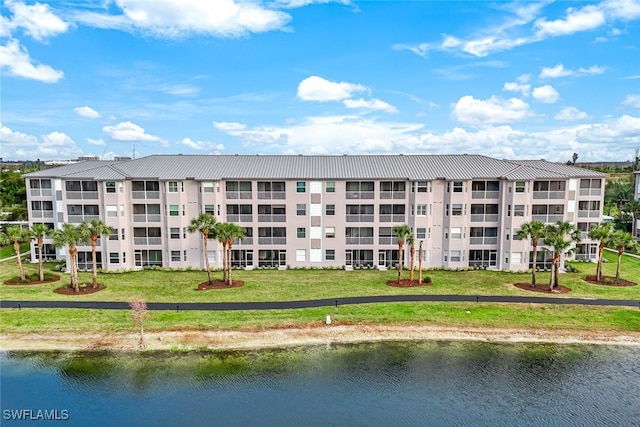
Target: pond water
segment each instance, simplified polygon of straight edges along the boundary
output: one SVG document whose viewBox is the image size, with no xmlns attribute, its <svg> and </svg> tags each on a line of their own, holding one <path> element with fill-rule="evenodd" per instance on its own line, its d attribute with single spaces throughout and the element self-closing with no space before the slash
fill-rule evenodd
<svg viewBox="0 0 640 427">
<path fill-rule="evenodd" d="M 629 426 L 640 425 L 640 347 L 542 344 L 508 344 L 465 342 L 395 342 L 388 343 L 309 347 L 292 349 L 248 352 L 168 353 L 0 353 L 2 426 L 31 424 L 16 418 L 39 419 L 37 425 L 120 426 L 126 425 L 315 426 L 477 426 Z"/>
</svg>

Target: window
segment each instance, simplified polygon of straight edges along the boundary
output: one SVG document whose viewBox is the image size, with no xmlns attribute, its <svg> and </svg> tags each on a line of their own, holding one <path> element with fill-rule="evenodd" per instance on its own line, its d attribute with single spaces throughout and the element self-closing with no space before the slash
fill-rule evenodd
<svg viewBox="0 0 640 427">
<path fill-rule="evenodd" d="M 118 213 L 117 209 L 117 205 L 107 205 L 106 208 L 107 213 L 107 217 L 117 217 Z"/>
<path fill-rule="evenodd" d="M 418 181 L 416 187 L 417 188 L 417 192 L 424 192 L 426 193 L 428 189 L 428 185 L 427 181 Z"/>
<path fill-rule="evenodd" d="M 459 250 L 452 250 L 450 253 L 450 261 L 453 262 L 460 262 L 461 260 L 461 251 Z"/>
<path fill-rule="evenodd" d="M 331 249 L 327 249 L 326 251 L 325 249 L 325 259 L 326 261 L 330 261 L 335 260 L 335 250 Z"/>
<path fill-rule="evenodd" d="M 426 228 L 417 228 L 416 231 L 416 239 L 425 239 L 426 237 Z"/>
<path fill-rule="evenodd" d="M 121 231 L 121 239 L 124 240 L 125 240 L 125 228 L 122 228 Z"/>
<path fill-rule="evenodd" d="M 325 185 L 325 191 L 328 193 L 334 193 L 335 191 L 335 182 L 327 181 Z"/>
<path fill-rule="evenodd" d="M 105 184 L 107 194 L 108 193 L 115 193 L 116 191 L 116 185 L 114 181 L 107 181 Z"/>
<path fill-rule="evenodd" d="M 452 204 L 452 210 L 451 212 L 452 216 L 461 216 L 462 214 L 462 204 Z"/>
<path fill-rule="evenodd" d="M 302 193 L 306 192 L 306 182 L 297 182 L 296 185 L 296 189 L 297 193 Z"/>
<path fill-rule="evenodd" d="M 524 193 L 525 191 L 525 182 L 523 181 L 516 181 L 515 186 L 515 192 L 518 193 Z"/>
<path fill-rule="evenodd" d="M 216 214 L 215 213 L 214 205 L 208 204 L 209 205 L 205 205 L 204 209 L 204 213 L 206 213 L 212 215 L 212 216 Z"/>
<path fill-rule="evenodd" d="M 179 250 L 175 251 L 171 251 L 171 262 L 180 262 L 181 260 L 181 255 Z"/>
<path fill-rule="evenodd" d="M 454 181 L 453 184 L 453 192 L 462 192 L 463 190 L 463 182 L 461 181 Z"/>
<path fill-rule="evenodd" d="M 454 239 L 458 239 L 462 238 L 462 228 L 460 227 L 452 227 L 451 229 L 450 238 Z"/>
<path fill-rule="evenodd" d="M 168 184 L 168 192 L 171 193 L 177 193 L 178 191 L 178 182 L 176 181 L 169 181 Z"/>
<path fill-rule="evenodd" d="M 325 213 L 328 217 L 329 216 L 335 215 L 335 205 L 333 204 L 327 204 L 325 209 Z"/>
<path fill-rule="evenodd" d="M 514 264 L 521 264 L 522 262 L 522 252 L 512 252 L 511 255 L 511 263 Z"/>
<path fill-rule="evenodd" d="M 109 263 L 112 264 L 119 264 L 119 253 L 115 252 L 116 253 L 109 253 Z"/>
<path fill-rule="evenodd" d="M 170 205 L 169 208 L 169 216 L 179 216 L 179 205 Z"/>
<path fill-rule="evenodd" d="M 173 227 L 171 228 L 170 229 L 170 238 L 173 239 L 180 239 L 180 228 L 178 227 Z"/>
<path fill-rule="evenodd" d="M 306 236 L 306 229 L 303 227 L 298 227 L 297 230 L 297 238 L 305 238 Z"/>
<path fill-rule="evenodd" d="M 203 182 L 202 185 L 202 191 L 206 193 L 213 193 L 214 191 L 214 183 L 212 182 Z"/>
<path fill-rule="evenodd" d="M 427 210 L 427 205 L 421 204 L 420 205 L 416 205 L 416 216 L 426 216 Z"/>
<path fill-rule="evenodd" d="M 525 216 L 525 206 L 523 205 L 514 205 L 513 216 L 515 217 L 519 216 L 521 217 Z"/>
<path fill-rule="evenodd" d="M 328 238 L 335 238 L 335 227 L 326 227 L 325 230 L 325 237 Z"/>
<path fill-rule="evenodd" d="M 296 211 L 298 216 L 302 216 L 306 215 L 306 205 L 304 204 L 297 204 L 296 207 Z"/>
<path fill-rule="evenodd" d="M 118 233 L 118 229 L 113 227 L 112 232 L 109 237 L 109 240 L 118 240 L 119 235 Z"/>
<path fill-rule="evenodd" d="M 303 249 L 297 249 L 296 252 L 296 261 L 300 262 L 304 262 L 306 259 L 306 251 Z"/>
</svg>

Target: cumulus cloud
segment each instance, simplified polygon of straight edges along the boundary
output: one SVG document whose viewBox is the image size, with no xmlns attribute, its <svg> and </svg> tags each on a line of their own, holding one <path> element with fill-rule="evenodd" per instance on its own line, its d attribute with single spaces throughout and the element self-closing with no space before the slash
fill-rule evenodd
<svg viewBox="0 0 640 427">
<path fill-rule="evenodd" d="M 503 85 L 503 89 L 507 91 L 516 92 L 522 93 L 520 94 L 526 97 L 530 95 L 531 85 L 528 83 L 530 79 L 530 74 L 525 74 L 520 76 L 519 76 L 516 82 L 508 82 Z"/>
<path fill-rule="evenodd" d="M 64 73 L 54 69 L 47 65 L 34 65 L 26 49 L 15 39 L 10 39 L 4 46 L 0 46 L 0 68 L 6 74 L 13 76 L 36 80 L 46 83 L 55 83 L 63 77 Z"/>
<path fill-rule="evenodd" d="M 545 85 L 540 87 L 535 88 L 532 93 L 533 98 L 540 102 L 547 103 L 555 103 L 559 98 L 559 94 L 556 89 L 549 85 Z"/>
<path fill-rule="evenodd" d="M 144 129 L 138 125 L 128 121 L 111 126 L 104 126 L 103 131 L 113 139 L 119 141 L 163 141 L 160 137 L 152 135 L 146 133 Z"/>
<path fill-rule="evenodd" d="M 640 117 L 635 117 L 624 115 L 619 118 L 603 123 L 589 125 L 582 128 L 577 132 L 576 137 L 581 141 L 593 143 L 621 143 L 620 148 L 625 145 L 637 144 L 640 143 Z"/>
<path fill-rule="evenodd" d="M 625 98 L 622 104 L 629 107 L 636 108 L 640 108 L 640 94 L 630 94 L 625 97 Z"/>
<path fill-rule="evenodd" d="M 567 122 L 583 120 L 589 118 L 588 114 L 574 107 L 566 107 L 562 109 L 561 108 L 560 112 L 555 115 L 554 119 Z"/>
<path fill-rule="evenodd" d="M 297 93 L 298 98 L 305 101 L 318 101 L 322 102 L 329 101 L 341 101 L 348 98 L 351 98 L 353 93 L 366 91 L 367 87 L 358 84 L 343 82 L 333 82 L 317 76 L 311 76 L 299 82 Z"/>
<path fill-rule="evenodd" d="M 493 96 L 486 100 L 475 99 L 473 96 L 468 95 L 459 99 L 453 107 L 452 117 L 461 122 L 473 125 L 485 125 L 499 123 L 517 122 L 533 115 L 533 112 L 527 103 L 520 99 L 516 98 L 504 99 Z"/>
<path fill-rule="evenodd" d="M 83 107 L 78 107 L 74 108 L 74 111 L 79 115 L 84 117 L 89 118 L 95 119 L 100 117 L 100 114 L 96 111 L 90 107 L 86 106 L 81 106 Z"/>
<path fill-rule="evenodd" d="M 365 100 L 361 98 L 362 99 L 347 99 L 343 100 L 343 104 L 344 104 L 346 108 L 355 109 L 362 109 L 382 111 L 393 113 L 398 111 L 394 106 L 375 98 L 369 100 Z"/>
<path fill-rule="evenodd" d="M 20 132 L 14 131 L 0 123 L 0 142 L 3 148 L 3 158 L 19 160 L 40 158 L 53 160 L 56 159 L 69 159 L 78 157 L 82 152 L 71 138 L 64 133 L 55 131 L 45 135 L 38 137 Z"/>
<path fill-rule="evenodd" d="M 106 145 L 105 141 L 101 138 L 97 139 L 90 138 L 86 138 L 87 143 L 98 146 L 106 146 Z"/>
<path fill-rule="evenodd" d="M 246 126 L 247 125 L 236 122 L 218 122 L 214 121 L 213 123 L 214 127 L 220 130 L 225 131 L 235 131 L 242 130 L 246 128 Z"/>
<path fill-rule="evenodd" d="M 559 64 L 552 67 L 543 67 L 539 76 L 541 79 L 556 78 L 571 76 L 577 77 L 582 76 L 600 74 L 604 73 L 605 69 L 604 67 L 594 65 L 588 68 L 579 68 L 576 72 L 576 70 L 565 69 L 563 64 Z"/>
<path fill-rule="evenodd" d="M 194 141 L 187 137 L 187 138 L 182 139 L 179 143 L 191 149 L 200 151 L 203 150 L 208 150 L 214 152 L 218 154 L 224 149 L 224 144 L 218 144 L 206 141 Z"/>
<path fill-rule="evenodd" d="M 9 18 L 3 18 L 3 25 L 6 25 L 5 30 L 9 33 L 18 28 L 22 28 L 26 34 L 39 41 L 44 41 L 48 38 L 54 36 L 64 33 L 68 30 L 69 24 L 64 21 L 53 13 L 49 5 L 45 4 L 37 3 L 30 5 L 10 0 L 5 2 L 5 6 L 13 15 Z"/>
<path fill-rule="evenodd" d="M 582 31 L 591 30 L 599 27 L 605 23 L 605 15 L 600 7 L 593 5 L 589 5 L 581 8 L 567 8 L 566 18 L 549 21 L 545 18 L 538 19 L 534 24 L 538 36 L 542 37 L 551 36 L 555 36 L 571 34 Z"/>
<path fill-rule="evenodd" d="M 123 30 L 139 31 L 152 36 L 166 38 L 178 38 L 201 34 L 219 37 L 237 37 L 251 34 L 284 29 L 291 19 L 290 14 L 263 6 L 260 2 L 221 0 L 209 2 L 198 0 L 164 0 L 160 2 L 150 2 L 146 0 L 115 0 L 115 6 L 121 11 L 122 15 L 108 15 L 91 12 L 80 12 L 74 18 L 85 24 L 105 28 L 115 28 Z"/>
</svg>

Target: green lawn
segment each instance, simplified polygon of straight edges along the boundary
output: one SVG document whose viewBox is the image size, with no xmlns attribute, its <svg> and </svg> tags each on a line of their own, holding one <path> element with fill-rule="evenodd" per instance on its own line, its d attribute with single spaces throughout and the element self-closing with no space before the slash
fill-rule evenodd
<svg viewBox="0 0 640 427">
<path fill-rule="evenodd" d="M 3 259 L 8 258 L 16 255 L 14 249 L 13 244 L 12 244 L 0 247 L 0 260 L 5 260 Z M 20 246 L 20 252 L 22 253 L 26 252 L 30 250 L 30 244 L 31 243 L 27 242 L 25 243 L 21 243 Z M 2 268 L 4 269 L 5 267 L 3 264 Z"/>
<path fill-rule="evenodd" d="M 386 282 L 396 277 L 396 271 L 289 270 L 285 271 L 262 270 L 246 271 L 234 271 L 234 279 L 246 281 L 243 287 L 218 290 L 195 291 L 197 284 L 206 280 L 206 272 L 198 271 L 173 272 L 141 271 L 118 274 L 100 274 L 97 279 L 108 288 L 97 293 L 83 296 L 64 296 L 52 292 L 57 287 L 68 284 L 69 276 L 63 273 L 61 281 L 49 284 L 25 286 L 0 286 L 0 299 L 11 300 L 130 301 L 135 295 L 149 302 L 210 302 L 279 301 L 373 295 L 416 294 L 503 295 L 542 296 L 515 288 L 513 282 L 529 282 L 532 275 L 481 270 L 460 272 L 434 271 L 424 272 L 434 281 L 432 286 L 409 288 L 386 287 Z M 536 328 L 586 330 L 640 331 L 640 312 L 635 308 L 569 306 L 447 303 L 394 303 L 291 310 L 201 312 L 152 312 L 148 330 L 189 329 L 261 328 L 318 323 L 329 313 L 337 323 L 425 323 L 437 325 Z M 0 332 L 95 331 L 128 331 L 133 329 L 128 312 L 123 310 L 25 309 L 6 309 L 1 312 Z M 571 293 L 549 296 L 553 298 L 573 297 L 640 300 L 640 286 L 618 287 L 591 285 L 582 280 L 586 274 L 595 274 L 595 263 L 574 263 L 580 272 L 561 274 L 560 284 L 571 288 Z M 624 256 L 621 277 L 640 283 L 640 259 Z M 5 280 L 18 274 L 15 260 L 0 262 L 0 280 Z M 609 262 L 604 264 L 604 275 L 615 275 L 616 254 L 606 253 Z M 539 286 L 545 286 L 549 279 L 549 273 L 538 273 Z M 81 273 L 81 282 L 91 282 L 91 273 Z M 37 271 L 37 264 L 25 264 L 26 272 Z M 217 278 L 221 272 L 213 272 Z"/>
</svg>

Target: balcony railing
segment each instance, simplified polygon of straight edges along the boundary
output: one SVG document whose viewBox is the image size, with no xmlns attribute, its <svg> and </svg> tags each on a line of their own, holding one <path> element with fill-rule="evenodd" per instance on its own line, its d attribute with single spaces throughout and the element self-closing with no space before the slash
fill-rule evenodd
<svg viewBox="0 0 640 427">
<path fill-rule="evenodd" d="M 581 196 L 599 196 L 603 193 L 601 188 L 581 188 L 579 192 L 580 197 Z"/>
<path fill-rule="evenodd" d="M 34 218 L 53 218 L 54 215 L 52 210 L 47 210 L 43 211 L 39 210 L 40 211 L 33 211 L 31 212 L 31 216 Z"/>
<path fill-rule="evenodd" d="M 373 244 L 375 238 L 371 237 L 346 237 L 346 244 L 358 244 L 365 245 L 365 244 L 369 245 Z"/>
<path fill-rule="evenodd" d="M 600 216 L 600 211 L 598 210 L 579 210 L 578 213 L 578 217 L 581 218 L 596 218 Z"/>
<path fill-rule="evenodd" d="M 30 189 L 30 192 L 31 196 L 37 196 L 35 197 L 42 196 L 52 196 L 52 190 L 50 189 Z"/>
<path fill-rule="evenodd" d="M 374 220 L 374 215 L 372 214 L 355 214 L 353 215 L 346 215 L 346 222 L 373 222 Z"/>
<path fill-rule="evenodd" d="M 498 214 L 471 214 L 470 217 L 470 221 L 473 222 L 497 222 L 498 220 Z"/>
<path fill-rule="evenodd" d="M 134 244 L 137 245 L 161 245 L 162 241 L 162 237 L 134 237 Z"/>
<path fill-rule="evenodd" d="M 227 191 L 226 194 L 226 198 L 229 199 L 252 199 L 252 192 L 250 191 Z"/>
<path fill-rule="evenodd" d="M 555 223 L 559 221 L 563 221 L 564 217 L 564 215 L 563 214 L 555 215 L 534 215 L 536 214 L 532 215 L 532 220 L 539 221 L 545 223 Z"/>
<path fill-rule="evenodd" d="M 498 199 L 499 197 L 499 192 L 497 191 L 472 191 L 472 199 Z"/>
<path fill-rule="evenodd" d="M 565 197 L 565 191 L 533 191 L 533 199 L 564 199 Z"/>
<path fill-rule="evenodd" d="M 65 195 L 67 199 L 98 199 L 98 192 L 93 192 L 71 191 L 66 191 L 66 195 Z"/>
<path fill-rule="evenodd" d="M 135 199 L 158 199 L 160 195 L 160 191 L 132 191 L 132 198 Z"/>
<path fill-rule="evenodd" d="M 346 198 L 349 199 L 374 199 L 375 193 L 372 191 L 358 192 L 360 191 L 347 191 L 346 194 Z"/>
<path fill-rule="evenodd" d="M 380 222 L 406 222 L 406 218 L 405 214 L 380 214 L 379 219 L 380 217 Z"/>
<path fill-rule="evenodd" d="M 234 245 L 252 245 L 253 243 L 253 237 L 246 237 L 242 239 L 234 239 Z"/>
<path fill-rule="evenodd" d="M 261 245 L 286 245 L 286 237 L 258 237 L 258 243 Z"/>
<path fill-rule="evenodd" d="M 380 199 L 405 199 L 406 197 L 406 192 L 404 191 L 380 191 Z"/>
<path fill-rule="evenodd" d="M 133 222 L 160 222 L 161 220 L 161 215 L 159 214 L 134 214 L 133 217 Z"/>
<path fill-rule="evenodd" d="M 497 237 L 470 237 L 470 244 L 473 245 L 492 245 L 497 244 Z"/>
<path fill-rule="evenodd" d="M 594 254 L 580 253 L 582 254 L 575 254 L 575 260 L 581 261 L 584 260 L 589 260 L 596 259 L 598 255 Z"/>
<path fill-rule="evenodd" d="M 388 245 L 390 244 L 397 245 L 397 240 L 395 237 L 387 236 L 383 236 L 379 237 L 379 244 L 384 245 Z"/>
<path fill-rule="evenodd" d="M 258 214 L 258 222 L 286 222 L 286 215 L 284 214 Z"/>
<path fill-rule="evenodd" d="M 277 199 L 282 200 L 286 198 L 286 192 L 284 191 L 258 191 L 258 199 Z"/>
<path fill-rule="evenodd" d="M 95 220 L 99 220 L 100 218 L 99 216 L 95 215 L 68 215 L 68 222 L 71 223 L 80 223 L 84 221 L 89 222 L 95 219 Z"/>
<path fill-rule="evenodd" d="M 227 222 L 231 222 L 235 223 L 242 222 L 253 222 L 253 216 L 249 214 L 244 214 L 240 215 L 236 214 L 227 214 Z"/>
</svg>

